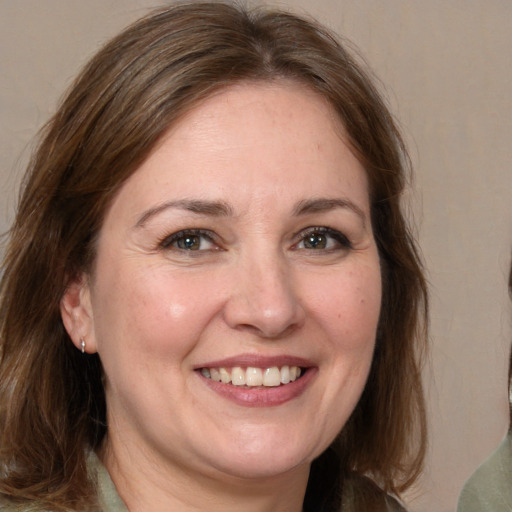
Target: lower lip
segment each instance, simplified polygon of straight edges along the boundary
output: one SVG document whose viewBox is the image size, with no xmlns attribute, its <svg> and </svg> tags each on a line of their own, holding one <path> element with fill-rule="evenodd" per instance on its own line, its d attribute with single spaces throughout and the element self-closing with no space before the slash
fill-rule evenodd
<svg viewBox="0 0 512 512">
<path fill-rule="evenodd" d="M 239 405 L 247 407 L 271 407 L 280 405 L 299 397 L 306 389 L 311 382 L 317 372 L 316 368 L 309 367 L 300 378 L 288 384 L 274 387 L 256 387 L 254 388 L 238 386 L 215 381 L 205 377 L 198 371 L 198 375 L 213 391 L 225 398 Z"/>
</svg>

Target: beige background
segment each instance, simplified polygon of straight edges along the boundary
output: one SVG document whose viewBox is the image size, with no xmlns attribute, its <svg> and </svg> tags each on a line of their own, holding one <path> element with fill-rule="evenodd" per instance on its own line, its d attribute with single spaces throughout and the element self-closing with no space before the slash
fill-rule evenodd
<svg viewBox="0 0 512 512">
<path fill-rule="evenodd" d="M 504 435 L 507 418 L 506 371 L 512 312 L 506 293 L 506 277 L 512 245 L 512 0 L 288 0 L 279 4 L 311 13 L 355 43 L 384 83 L 387 97 L 402 124 L 418 174 L 409 198 L 419 226 L 419 237 L 429 270 L 432 296 L 432 338 L 431 369 L 426 372 L 430 409 L 431 443 L 426 474 L 416 489 L 406 497 L 411 512 L 453 512 L 462 483 Z M 152 0 L 0 0 L 0 230 L 6 230 L 12 215 L 18 183 L 35 132 L 55 109 L 56 101 L 88 56 L 107 38 L 158 3 Z"/>
</svg>

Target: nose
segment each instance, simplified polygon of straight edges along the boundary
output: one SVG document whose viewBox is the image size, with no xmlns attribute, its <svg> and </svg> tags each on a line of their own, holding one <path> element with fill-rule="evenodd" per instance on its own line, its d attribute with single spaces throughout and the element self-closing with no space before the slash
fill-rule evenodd
<svg viewBox="0 0 512 512">
<path fill-rule="evenodd" d="M 248 331 L 260 337 L 269 339 L 276 338 L 282 338 L 302 326 L 305 318 L 304 308 L 298 296 L 292 272 L 281 257 L 276 256 L 263 258 L 252 258 L 239 266 L 238 271 L 230 284 L 231 292 L 230 296 L 224 307 L 224 319 L 232 329 Z"/>
</svg>

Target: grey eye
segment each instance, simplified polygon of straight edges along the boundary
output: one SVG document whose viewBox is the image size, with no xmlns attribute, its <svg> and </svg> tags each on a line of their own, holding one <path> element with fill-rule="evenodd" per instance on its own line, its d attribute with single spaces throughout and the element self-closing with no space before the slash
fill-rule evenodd
<svg viewBox="0 0 512 512">
<path fill-rule="evenodd" d="M 319 233 L 311 233 L 306 236 L 303 241 L 304 248 L 309 249 L 325 249 L 328 245 L 328 238 L 325 234 Z"/>
<path fill-rule="evenodd" d="M 162 242 L 161 247 L 168 249 L 177 249 L 185 251 L 202 251 L 211 250 L 216 247 L 216 246 L 212 238 L 209 234 L 203 232 L 192 230 L 183 230 L 169 236 Z"/>
</svg>

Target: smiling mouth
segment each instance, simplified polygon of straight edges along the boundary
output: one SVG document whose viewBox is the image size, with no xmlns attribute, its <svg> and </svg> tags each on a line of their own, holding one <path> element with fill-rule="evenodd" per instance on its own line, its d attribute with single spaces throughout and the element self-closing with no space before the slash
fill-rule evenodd
<svg viewBox="0 0 512 512">
<path fill-rule="evenodd" d="M 280 367 L 274 366 L 266 368 L 252 367 L 235 367 L 229 368 L 221 367 L 201 368 L 200 372 L 205 378 L 225 384 L 230 384 L 235 386 L 256 387 L 276 387 L 288 384 L 295 381 L 300 378 L 304 371 L 304 369 L 298 366 L 291 366 L 285 365 Z"/>
</svg>

